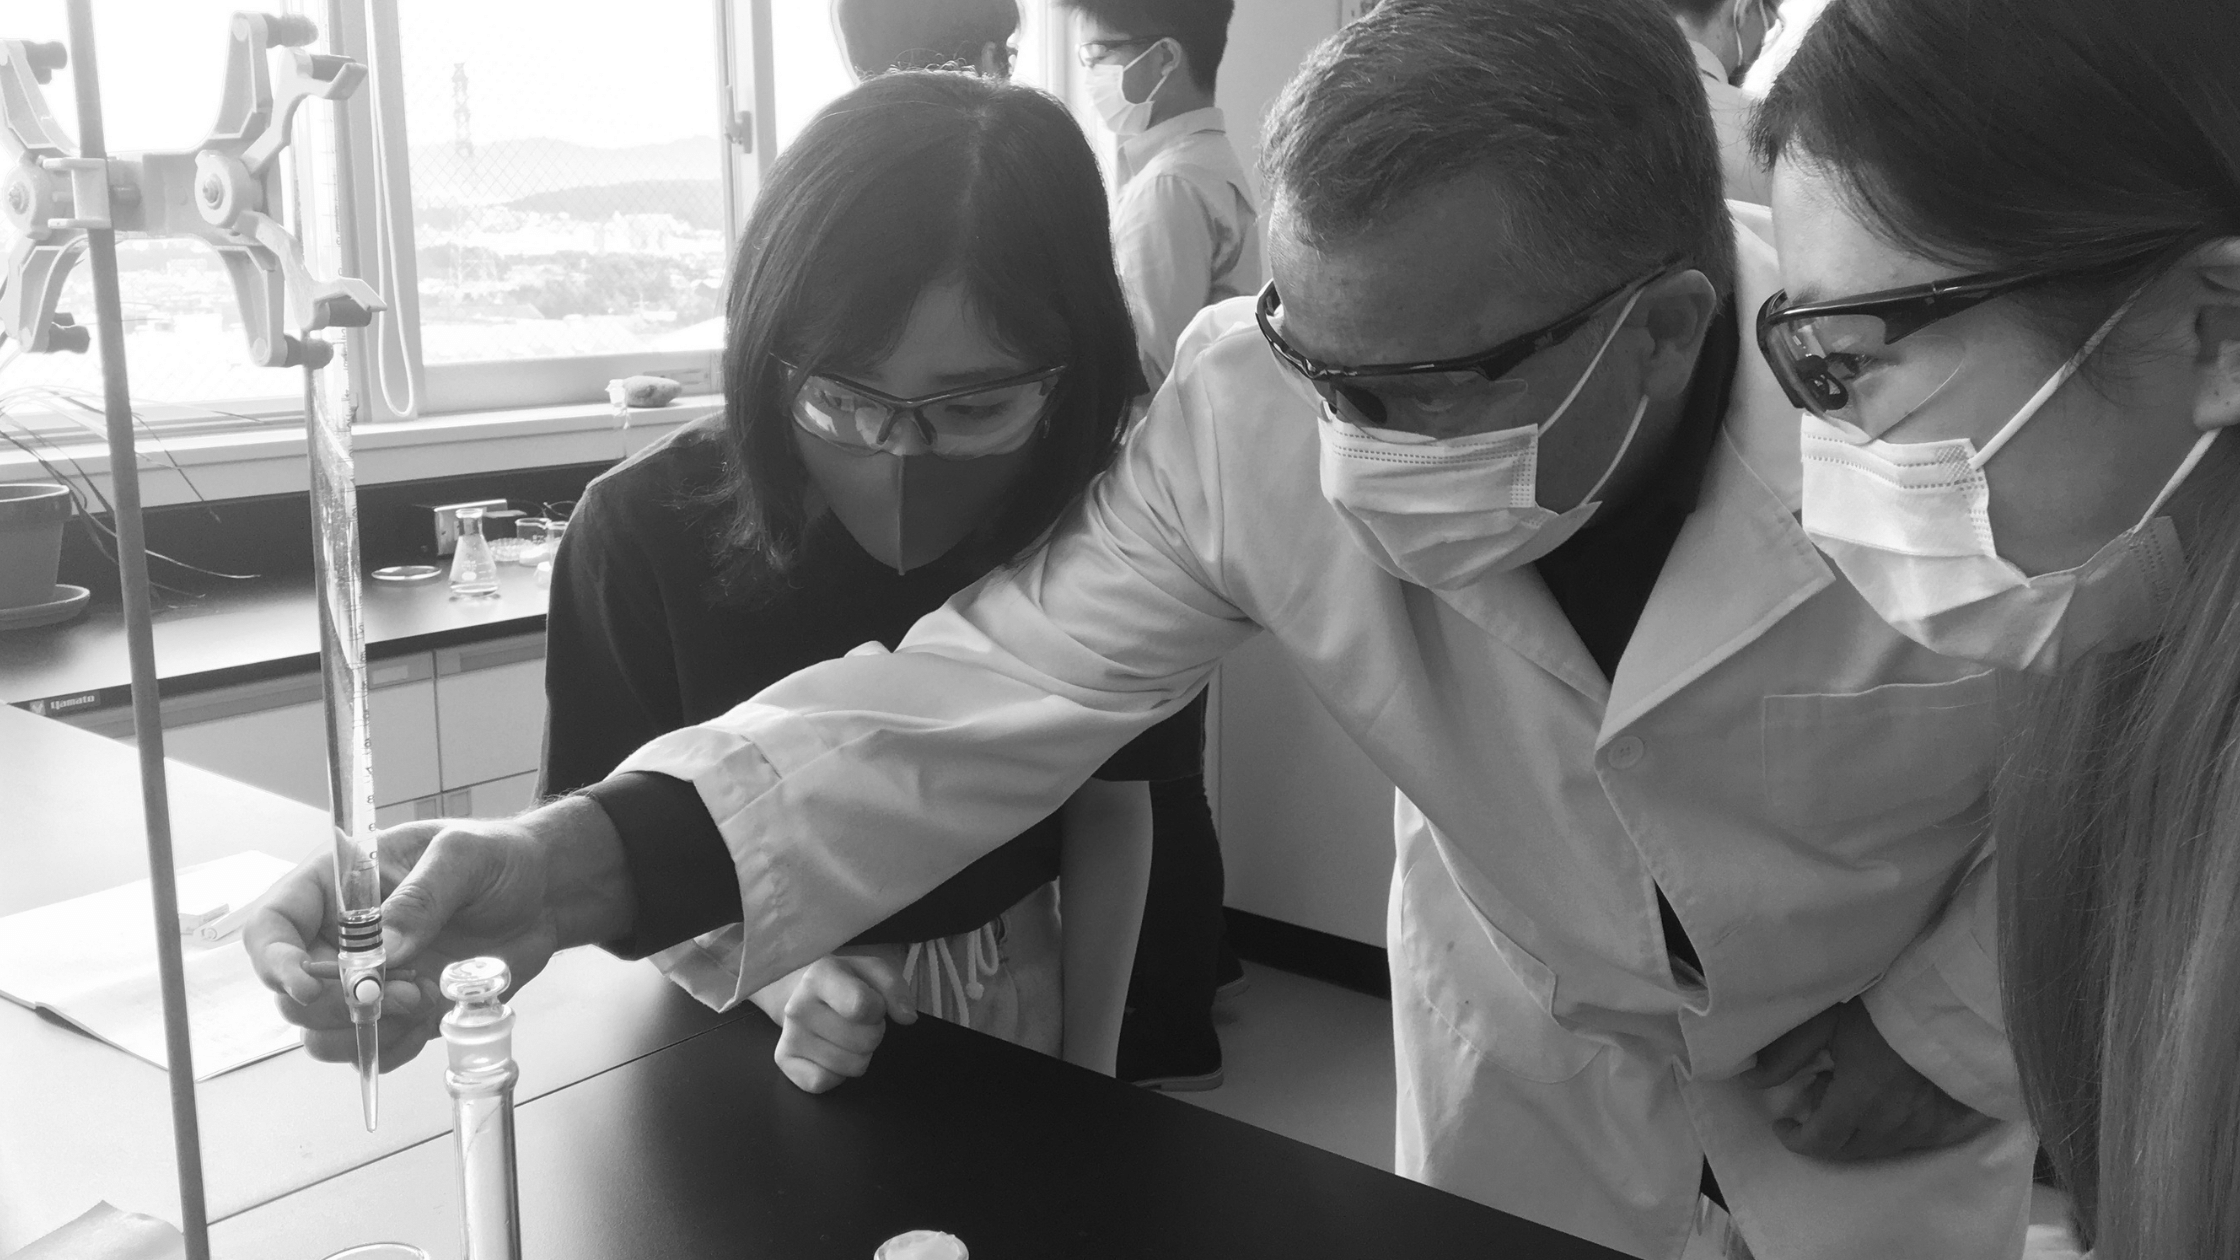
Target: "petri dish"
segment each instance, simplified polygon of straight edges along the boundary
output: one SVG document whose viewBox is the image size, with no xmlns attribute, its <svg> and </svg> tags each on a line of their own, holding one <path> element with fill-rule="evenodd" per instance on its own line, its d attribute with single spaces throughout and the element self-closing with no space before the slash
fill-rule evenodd
<svg viewBox="0 0 2240 1260">
<path fill-rule="evenodd" d="M 415 582 L 429 580 L 442 574 L 446 570 L 432 565 L 416 564 L 383 567 L 373 570 L 372 576 L 376 581 L 393 582 Z M 380 1260 L 376 1257 L 369 1260 Z"/>
<path fill-rule="evenodd" d="M 430 1260 L 427 1252 L 415 1246 L 394 1242 L 365 1244 L 330 1254 L 325 1260 Z"/>
</svg>

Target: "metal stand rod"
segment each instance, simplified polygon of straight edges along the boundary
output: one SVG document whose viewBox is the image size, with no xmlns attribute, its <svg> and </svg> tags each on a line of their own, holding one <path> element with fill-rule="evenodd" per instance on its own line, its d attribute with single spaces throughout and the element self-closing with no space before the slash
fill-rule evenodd
<svg viewBox="0 0 2240 1260">
<path fill-rule="evenodd" d="M 151 622 L 151 602 L 121 313 L 114 229 L 104 226 L 86 231 L 97 310 L 113 500 L 150 873 L 153 922 L 157 947 L 183 1231 L 189 1260 L 208 1260 L 210 1255 L 189 1022 L 183 974 L 161 718 Z M 70 53 L 78 113 L 80 157 L 107 159 L 90 0 L 67 0 Z"/>
</svg>

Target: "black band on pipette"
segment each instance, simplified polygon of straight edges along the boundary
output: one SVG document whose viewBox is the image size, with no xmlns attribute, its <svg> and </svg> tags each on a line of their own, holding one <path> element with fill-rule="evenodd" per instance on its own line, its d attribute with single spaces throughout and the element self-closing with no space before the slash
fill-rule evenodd
<svg viewBox="0 0 2240 1260">
<path fill-rule="evenodd" d="M 381 918 L 379 910 L 346 916 L 340 923 L 339 948 L 346 952 L 359 952 L 378 948 L 381 943 Z"/>
</svg>

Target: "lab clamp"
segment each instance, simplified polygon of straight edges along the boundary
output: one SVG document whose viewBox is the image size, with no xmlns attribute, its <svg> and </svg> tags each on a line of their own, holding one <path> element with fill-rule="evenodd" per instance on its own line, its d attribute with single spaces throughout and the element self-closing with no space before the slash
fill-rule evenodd
<svg viewBox="0 0 2240 1260">
<path fill-rule="evenodd" d="M 349 444 L 353 391 L 319 379 L 336 348 L 313 332 L 366 326 L 386 304 L 362 279 L 316 277 L 305 264 L 302 240 L 280 223 L 284 151 L 298 107 L 314 97 L 340 106 L 367 79 L 364 65 L 352 58 L 304 51 L 320 34 L 309 18 L 243 12 L 233 16 L 219 119 L 206 142 L 191 151 L 112 155 L 107 152 L 90 0 L 67 0 L 69 45 L 0 39 L 0 213 L 20 236 L 0 277 L 0 337 L 30 352 L 86 352 L 99 335 L 122 594 L 146 826 L 184 1232 L 189 1260 L 207 1260 L 209 1248 L 176 898 L 144 533 L 115 251 L 117 236 L 200 239 L 216 250 L 230 274 L 255 363 L 303 369 L 317 563 L 340 944 L 336 966 L 356 1032 L 362 1104 L 368 1130 L 376 1124 L 377 1027 L 385 978 L 380 926 L 381 889 L 373 819 L 354 483 Z M 56 309 L 64 280 L 80 258 L 90 259 L 98 321 L 91 329 Z M 66 65 L 71 69 L 80 128 L 71 144 L 47 106 L 41 86 Z M 352 269 L 346 205 L 337 205 L 342 268 Z M 309 228 L 308 196 L 297 197 L 299 232 Z"/>
<path fill-rule="evenodd" d="M 208 139 L 193 151 L 78 157 L 45 103 L 40 86 L 68 62 L 63 45 L 0 39 L 0 162 L 7 165 L 0 212 L 20 237 L 0 285 L 0 333 L 31 352 L 88 351 L 91 330 L 56 309 L 65 278 L 85 251 L 88 228 L 109 228 L 128 236 L 201 239 L 215 249 L 230 275 L 246 328 L 252 360 L 266 367 L 326 366 L 333 347 L 305 335 L 328 327 L 365 327 L 384 303 L 366 282 L 348 276 L 321 280 L 305 267 L 301 242 L 275 219 L 282 199 L 280 154 L 288 143 L 296 110 L 306 99 L 338 100 L 351 96 L 366 78 L 363 64 L 349 58 L 302 51 L 319 33 L 308 17 L 240 13 L 233 17 L 220 116 Z"/>
</svg>

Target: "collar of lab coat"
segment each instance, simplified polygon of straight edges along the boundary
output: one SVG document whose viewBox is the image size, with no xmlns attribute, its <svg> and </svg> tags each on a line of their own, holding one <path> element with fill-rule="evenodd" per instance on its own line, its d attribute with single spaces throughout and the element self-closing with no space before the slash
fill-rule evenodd
<svg viewBox="0 0 2240 1260">
<path fill-rule="evenodd" d="M 1533 571 L 1497 574 L 1474 586 L 1439 596 L 1456 610 L 1571 686 L 1605 705 L 1599 745 L 1765 633 L 1785 615 L 1836 579 L 1797 521 L 1801 487 L 1800 420 L 1751 340 L 1750 319 L 1780 281 L 1771 246 L 1738 221 L 1736 302 L 1744 324 L 1744 341 L 1721 435 L 1707 468 L 1701 500 L 1676 540 L 1613 678 L 1606 681 Z"/>
<path fill-rule="evenodd" d="M 1159 153 L 1183 141 L 1187 137 L 1204 131 L 1226 136 L 1225 115 L 1216 106 L 1179 113 L 1137 135 L 1123 138 L 1118 145 L 1118 158 L 1122 184 L 1145 168 Z"/>
</svg>

